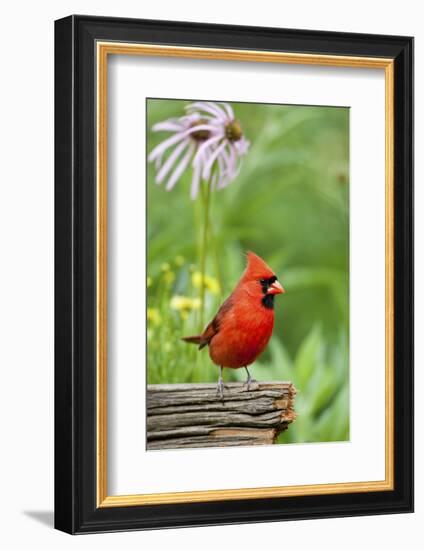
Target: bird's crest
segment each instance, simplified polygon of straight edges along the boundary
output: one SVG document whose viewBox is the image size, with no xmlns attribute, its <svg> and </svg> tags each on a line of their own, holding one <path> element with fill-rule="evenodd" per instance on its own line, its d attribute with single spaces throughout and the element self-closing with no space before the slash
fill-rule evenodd
<svg viewBox="0 0 424 550">
<path fill-rule="evenodd" d="M 247 266 L 244 275 L 246 277 L 254 279 L 259 279 L 263 278 L 266 279 L 275 275 L 271 268 L 267 265 L 265 261 L 257 255 L 251 251 L 248 251 L 246 255 L 247 259 Z"/>
</svg>

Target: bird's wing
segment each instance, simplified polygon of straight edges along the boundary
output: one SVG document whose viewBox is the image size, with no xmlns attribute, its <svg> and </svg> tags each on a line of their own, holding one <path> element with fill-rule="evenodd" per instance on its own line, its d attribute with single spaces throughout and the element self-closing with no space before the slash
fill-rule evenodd
<svg viewBox="0 0 424 550">
<path fill-rule="evenodd" d="M 230 297 L 226 299 L 219 309 L 217 313 L 210 323 L 208 324 L 201 337 L 202 339 L 199 349 L 201 349 L 210 343 L 211 339 L 219 332 L 221 323 L 226 314 L 233 308 L 234 302 L 231 295 Z"/>
</svg>

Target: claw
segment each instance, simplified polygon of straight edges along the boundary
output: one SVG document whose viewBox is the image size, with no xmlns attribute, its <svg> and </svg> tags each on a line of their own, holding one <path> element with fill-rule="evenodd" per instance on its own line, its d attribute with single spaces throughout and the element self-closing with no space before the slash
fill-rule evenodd
<svg viewBox="0 0 424 550">
<path fill-rule="evenodd" d="M 251 376 L 249 371 L 246 366 L 245 368 L 247 372 L 248 376 L 246 383 L 244 385 L 247 391 L 250 391 L 252 385 L 258 384 L 257 383 L 257 381 L 251 377 Z"/>
<path fill-rule="evenodd" d="M 244 385 L 247 391 L 250 391 L 252 386 L 257 384 L 257 380 L 253 379 L 254 378 L 249 378 Z"/>
</svg>

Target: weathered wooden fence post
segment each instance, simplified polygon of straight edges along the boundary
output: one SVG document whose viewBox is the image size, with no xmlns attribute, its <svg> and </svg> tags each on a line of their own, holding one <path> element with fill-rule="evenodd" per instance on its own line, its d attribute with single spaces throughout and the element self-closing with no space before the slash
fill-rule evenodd
<svg viewBox="0 0 424 550">
<path fill-rule="evenodd" d="M 295 418 L 294 401 L 296 390 L 291 382 L 261 382 L 254 384 L 249 392 L 241 383 L 227 383 L 223 401 L 217 396 L 215 384 L 171 384 L 149 385 L 147 389 L 147 449 L 161 449 L 272 444 L 280 433 L 286 429 Z"/>
</svg>

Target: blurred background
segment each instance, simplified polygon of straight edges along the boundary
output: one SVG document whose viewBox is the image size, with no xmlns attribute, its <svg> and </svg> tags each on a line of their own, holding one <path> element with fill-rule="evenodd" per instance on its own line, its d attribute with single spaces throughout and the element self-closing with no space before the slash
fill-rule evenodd
<svg viewBox="0 0 424 550">
<path fill-rule="evenodd" d="M 259 380 L 291 380 L 297 388 L 296 406 L 297 420 L 279 439 L 279 443 L 338 441 L 349 439 L 349 164 L 349 110 L 345 108 L 230 103 L 250 145 L 238 178 L 226 188 L 212 193 L 211 216 L 211 236 L 206 267 L 206 320 L 212 319 L 223 300 L 232 290 L 245 267 L 245 251 L 251 250 L 260 255 L 273 268 L 287 292 L 276 300 L 274 334 L 266 351 L 250 368 L 253 377 Z M 202 202 L 200 195 L 194 202 L 190 198 L 191 170 L 186 171 L 172 191 L 166 192 L 164 185 L 155 185 L 153 164 L 147 164 L 148 299 L 148 383 L 217 382 L 218 369 L 210 360 L 207 349 L 201 351 L 181 341 L 181 336 L 199 333 L 199 254 L 201 232 Z M 151 132 L 152 125 L 167 118 L 182 116 L 188 102 L 177 100 L 147 100 L 147 152 L 168 136 L 169 132 Z M 245 370 L 224 369 L 224 381 L 245 381 Z"/>
</svg>

